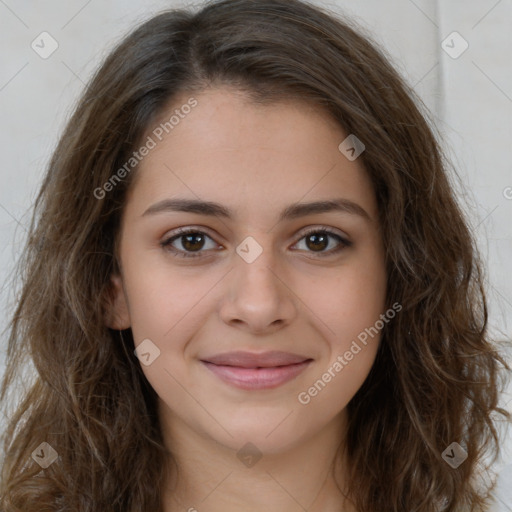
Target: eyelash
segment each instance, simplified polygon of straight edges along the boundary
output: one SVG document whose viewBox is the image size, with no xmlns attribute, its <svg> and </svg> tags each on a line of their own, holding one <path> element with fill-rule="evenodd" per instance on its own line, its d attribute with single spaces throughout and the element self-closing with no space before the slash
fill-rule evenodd
<svg viewBox="0 0 512 512">
<path fill-rule="evenodd" d="M 188 234 L 201 234 L 213 240 L 206 232 L 193 228 L 179 228 L 172 236 L 163 240 L 160 244 L 164 249 L 169 251 L 177 257 L 192 258 L 202 257 L 202 253 L 207 251 L 202 250 L 194 252 L 189 252 L 174 248 L 171 244 L 176 240 Z M 311 229 L 304 233 L 299 240 L 299 241 L 312 234 L 320 233 L 325 234 L 337 239 L 340 244 L 337 248 L 326 251 L 319 252 L 320 256 L 314 256 L 317 257 L 326 257 L 324 255 L 330 256 L 341 251 L 346 247 L 350 247 L 352 243 L 342 237 L 327 227 L 320 226 Z M 309 251 L 314 253 L 314 251 Z"/>
</svg>

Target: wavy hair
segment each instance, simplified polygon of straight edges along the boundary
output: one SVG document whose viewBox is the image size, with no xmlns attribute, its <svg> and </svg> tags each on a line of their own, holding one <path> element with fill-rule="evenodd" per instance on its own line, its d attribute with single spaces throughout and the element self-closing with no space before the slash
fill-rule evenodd
<svg viewBox="0 0 512 512">
<path fill-rule="evenodd" d="M 152 17 L 128 34 L 106 58 L 89 83 L 70 118 L 48 166 L 34 208 L 25 251 L 18 265 L 20 292 L 9 328 L 8 357 L 0 395 L 7 411 L 8 397 L 13 401 L 5 432 L 0 505 L 2 511 L 140 512 L 161 510 L 160 495 L 169 453 L 164 445 L 156 410 L 156 396 L 133 354 L 134 342 L 129 329 L 120 333 L 105 326 L 106 305 L 110 296 L 110 277 L 118 268 L 116 241 L 126 196 L 136 169 L 99 200 L 96 193 L 131 156 L 154 121 L 179 93 L 201 91 L 213 85 L 232 85 L 256 102 L 272 104 L 283 99 L 308 100 L 327 110 L 347 133 L 354 133 L 367 146 L 360 158 L 374 185 L 385 248 L 388 306 L 398 301 L 404 308 L 384 330 L 377 357 L 365 382 L 348 405 L 349 497 L 360 512 L 484 511 L 493 486 L 481 486 L 475 481 L 488 456 L 498 457 L 500 437 L 496 418 L 511 419 L 498 403 L 508 366 L 489 335 L 483 268 L 468 221 L 455 196 L 448 159 L 444 156 L 437 133 L 420 99 L 391 65 L 389 57 L 355 23 L 299 0 L 223 0 L 208 3 L 197 11 L 169 10 Z M 43 470 L 30 456 L 42 442 L 48 442 L 58 453 L 57 461 Z M 457 440 L 469 456 L 456 470 L 442 459 L 443 450 Z M 17 380 L 25 385 L 21 398 L 15 396 Z M 35 371 L 21 373 L 31 361 Z"/>
</svg>

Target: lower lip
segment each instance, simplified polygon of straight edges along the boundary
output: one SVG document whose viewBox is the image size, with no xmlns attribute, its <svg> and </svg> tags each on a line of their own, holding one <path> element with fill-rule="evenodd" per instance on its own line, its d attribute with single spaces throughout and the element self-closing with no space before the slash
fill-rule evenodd
<svg viewBox="0 0 512 512">
<path fill-rule="evenodd" d="M 247 390 L 253 390 L 270 389 L 275 388 L 291 380 L 300 374 L 309 364 L 312 360 L 308 360 L 300 363 L 283 366 L 262 368 L 246 368 L 230 366 L 224 366 L 202 361 L 205 366 L 222 380 L 239 388 Z"/>
</svg>

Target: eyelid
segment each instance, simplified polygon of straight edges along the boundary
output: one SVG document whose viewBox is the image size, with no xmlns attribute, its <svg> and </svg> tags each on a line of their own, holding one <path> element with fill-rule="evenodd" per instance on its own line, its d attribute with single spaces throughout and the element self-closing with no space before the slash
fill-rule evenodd
<svg viewBox="0 0 512 512">
<path fill-rule="evenodd" d="M 348 236 L 340 230 L 336 228 L 330 226 L 318 224 L 312 224 L 301 229 L 299 233 L 301 237 L 313 232 L 327 232 L 330 234 L 336 235 L 343 239 L 349 244 Z"/>
<path fill-rule="evenodd" d="M 180 227 L 165 235 L 161 241 L 160 246 L 165 249 L 174 254 L 192 258 L 197 256 L 201 256 L 205 253 L 209 252 L 209 250 L 206 251 L 202 250 L 194 252 L 188 252 L 176 249 L 170 245 L 175 241 L 188 234 L 202 234 L 209 238 L 218 245 L 213 235 L 211 235 L 209 229 L 203 226 L 192 226 Z"/>
<path fill-rule="evenodd" d="M 164 236 L 160 244 L 163 248 L 180 256 L 193 258 L 208 255 L 207 253 L 212 250 L 185 251 L 172 247 L 172 242 L 189 233 L 198 234 L 203 234 L 215 242 L 215 236 L 211 235 L 209 228 L 202 226 L 189 225 L 191 226 L 181 227 L 174 230 L 168 235 Z M 305 227 L 300 230 L 294 245 L 298 244 L 301 240 L 310 234 L 322 232 L 333 238 L 337 238 L 339 244 L 337 248 L 326 251 L 319 251 L 315 257 L 318 258 L 325 257 L 336 254 L 345 248 L 352 246 L 352 243 L 345 234 L 340 234 L 336 228 L 323 225 L 314 224 Z M 306 251 L 314 254 L 316 251 Z"/>
<path fill-rule="evenodd" d="M 327 233 L 327 235 L 338 240 L 338 245 L 336 248 L 325 251 L 320 251 L 316 253 L 313 251 L 306 251 L 314 255 L 316 254 L 319 256 L 312 256 L 315 258 L 326 258 L 330 256 L 336 255 L 345 249 L 351 247 L 353 243 L 346 234 L 340 232 L 335 228 L 328 226 L 315 224 L 306 227 L 301 230 L 297 240 L 294 245 L 298 244 L 302 239 L 313 233 Z"/>
</svg>

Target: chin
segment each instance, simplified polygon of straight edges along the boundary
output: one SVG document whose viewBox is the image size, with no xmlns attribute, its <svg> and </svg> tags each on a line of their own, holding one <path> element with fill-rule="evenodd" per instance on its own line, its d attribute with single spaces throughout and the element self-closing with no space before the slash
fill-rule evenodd
<svg viewBox="0 0 512 512">
<path fill-rule="evenodd" d="M 277 414 L 269 412 L 266 416 L 261 410 L 256 418 L 251 418 L 249 414 L 243 414 L 237 418 L 231 417 L 231 421 L 222 423 L 229 434 L 223 429 L 206 432 L 217 442 L 237 452 L 249 443 L 253 444 L 261 454 L 281 454 L 295 447 L 308 435 L 308 427 L 303 420 L 298 425 L 294 420 L 297 414 L 289 410 L 282 410 Z M 315 432 L 309 432 L 311 436 Z"/>
</svg>

